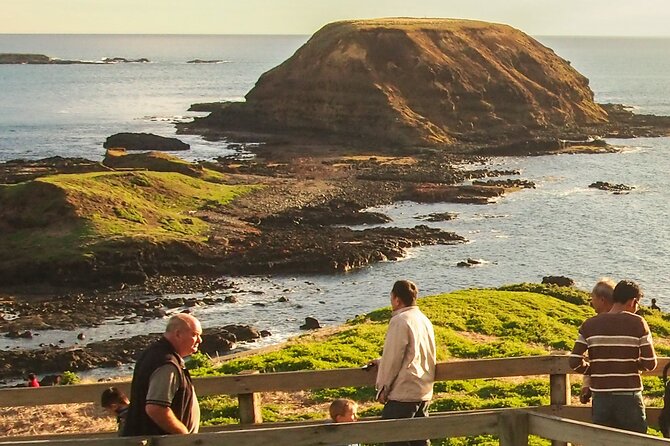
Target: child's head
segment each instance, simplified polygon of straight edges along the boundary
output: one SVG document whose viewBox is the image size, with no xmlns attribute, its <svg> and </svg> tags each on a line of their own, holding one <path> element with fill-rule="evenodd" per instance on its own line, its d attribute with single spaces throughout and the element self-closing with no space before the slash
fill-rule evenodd
<svg viewBox="0 0 670 446">
<path fill-rule="evenodd" d="M 330 416 L 332 420 L 336 423 L 345 422 L 352 422 L 357 420 L 357 412 L 358 406 L 356 402 L 352 400 L 348 399 L 335 399 L 331 404 L 329 410 Z"/>
<path fill-rule="evenodd" d="M 130 401 L 124 392 L 115 387 L 111 387 L 105 390 L 104 390 L 101 396 L 101 406 L 109 411 L 114 412 L 118 409 L 128 405 Z"/>
</svg>

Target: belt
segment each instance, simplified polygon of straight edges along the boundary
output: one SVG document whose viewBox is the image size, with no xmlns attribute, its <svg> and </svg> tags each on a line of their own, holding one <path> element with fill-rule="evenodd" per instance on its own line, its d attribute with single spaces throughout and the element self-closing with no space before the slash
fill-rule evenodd
<svg viewBox="0 0 670 446">
<path fill-rule="evenodd" d="M 606 391 L 594 391 L 593 394 L 594 396 L 598 395 L 627 396 L 633 396 L 640 395 L 641 397 L 642 391 L 616 391 L 612 392 Z"/>
</svg>

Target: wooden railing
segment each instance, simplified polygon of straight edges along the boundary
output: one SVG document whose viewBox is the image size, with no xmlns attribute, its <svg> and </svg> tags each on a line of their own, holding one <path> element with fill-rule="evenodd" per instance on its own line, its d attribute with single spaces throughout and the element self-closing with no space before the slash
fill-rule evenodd
<svg viewBox="0 0 670 446">
<path fill-rule="evenodd" d="M 151 445 L 201 445 L 234 443 L 238 446 L 273 442 L 273 446 L 285 444 L 314 444 L 373 443 L 402 440 L 416 429 L 422 434 L 418 438 L 438 438 L 488 434 L 500 435 L 501 444 L 521 444 L 517 432 L 528 432 L 554 440 L 555 445 L 579 439 L 579 444 L 588 444 L 580 436 L 567 438 L 568 433 L 590 429 L 606 429 L 581 422 L 590 420 L 590 408 L 586 406 L 570 406 L 570 374 L 575 373 L 568 367 L 567 356 L 550 356 L 454 361 L 437 364 L 436 381 L 542 375 L 550 375 L 550 406 L 536 409 L 531 412 L 508 409 L 504 410 L 443 414 L 423 420 L 375 420 L 343 425 L 328 425 L 309 423 L 301 426 L 272 424 L 272 427 L 261 424 L 259 393 L 280 391 L 286 392 L 315 389 L 374 385 L 375 372 L 358 369 L 347 369 L 269 373 L 245 373 L 241 375 L 200 378 L 194 379 L 197 395 L 202 396 L 226 394 L 237 396 L 240 403 L 240 420 L 246 427 L 212 429 L 196 436 L 160 437 L 142 440 Z M 101 393 L 110 383 L 69 386 L 6 389 L 0 390 L 0 406 L 8 407 L 91 402 L 98 403 Z M 87 440 L 96 446 L 141 444 L 138 439 L 101 438 L 93 439 L 90 434 Z M 51 439 L 48 446 L 83 444 L 73 443 L 76 439 Z M 670 359 L 661 357 L 658 368 L 647 375 L 660 376 L 663 367 Z M 655 424 L 658 417 L 658 409 L 647 409 L 649 424 Z M 26 445 L 31 444 L 14 437 L 9 444 Z M 296 432 L 291 441 L 284 441 L 284 435 Z M 129 382 L 114 384 L 128 391 Z M 267 441 L 256 441 L 256 435 L 267 435 Z M 631 435 L 612 430 L 615 440 L 620 435 Z M 243 439 L 251 429 L 254 440 Z M 429 421 L 439 417 L 444 424 Z M 569 427 L 556 428 L 556 422 Z M 619 444 L 632 444 L 628 440 Z M 566 417 L 572 420 L 569 424 Z"/>
</svg>

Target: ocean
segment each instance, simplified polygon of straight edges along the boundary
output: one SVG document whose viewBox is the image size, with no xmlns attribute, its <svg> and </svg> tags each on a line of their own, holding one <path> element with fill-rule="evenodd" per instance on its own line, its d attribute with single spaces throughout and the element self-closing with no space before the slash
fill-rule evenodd
<svg viewBox="0 0 670 446">
<path fill-rule="evenodd" d="M 468 287 L 492 287 L 510 283 L 537 282 L 545 275 L 571 276 L 580 288 L 589 289 L 601 276 L 639 280 L 645 292 L 644 305 L 655 297 L 662 308 L 670 311 L 670 281 L 665 264 L 670 250 L 670 233 L 666 221 L 670 199 L 670 138 L 609 140 L 623 151 L 613 154 L 493 158 L 488 164 L 496 168 L 521 170 L 521 178 L 534 181 L 538 187 L 511 194 L 489 205 L 399 203 L 374 209 L 388 214 L 396 227 L 426 224 L 419 216 L 434 212 L 455 212 L 459 216 L 453 221 L 428 224 L 466 236 L 470 242 L 454 246 L 430 246 L 411 250 L 407 258 L 398 262 L 383 262 L 351 273 L 326 275 L 292 275 L 232 278 L 245 292 L 238 295 L 239 303 L 197 309 L 205 327 L 244 322 L 274 333 L 258 345 L 278 342 L 297 333 L 305 316 L 314 316 L 326 325 L 336 325 L 359 314 L 388 305 L 390 287 L 397 278 L 416 280 L 422 296 Z M 241 99 L 262 73 L 282 62 L 307 40 L 308 36 L 202 36 L 0 35 L 0 52 L 31 52 L 66 59 L 99 60 L 104 57 L 149 58 L 151 63 L 76 65 L 0 65 L 0 161 L 16 158 L 39 158 L 56 155 L 102 159 L 104 138 L 114 133 L 125 131 L 175 136 L 174 123 L 199 114 L 186 112 L 191 103 Z M 670 39 L 620 38 L 537 37 L 588 78 L 598 102 L 626 103 L 640 113 L 670 115 Z M 161 330 L 165 321 L 159 320 L 138 326 L 111 319 L 105 325 L 84 331 L 88 339 L 99 340 Z M 231 153 L 227 142 L 208 142 L 197 136 L 179 136 L 193 146 L 187 159 L 204 159 Z M 30 348 L 53 337 L 74 345 L 77 332 L 55 331 L 34 340 L 4 340 L 0 348 Z M 635 186 L 630 194 L 616 195 L 587 187 L 596 180 Z M 482 259 L 481 266 L 460 269 L 456 264 L 468 258 Z M 222 60 L 215 64 L 187 64 L 192 59 Z M 289 302 L 276 302 L 279 296 L 289 297 Z"/>
</svg>

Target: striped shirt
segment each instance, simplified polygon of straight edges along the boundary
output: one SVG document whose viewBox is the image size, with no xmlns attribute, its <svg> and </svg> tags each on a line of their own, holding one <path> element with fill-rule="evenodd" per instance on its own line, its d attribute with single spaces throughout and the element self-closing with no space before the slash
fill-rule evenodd
<svg viewBox="0 0 670 446">
<path fill-rule="evenodd" d="M 569 365 L 578 372 L 587 374 L 591 376 L 590 389 L 594 392 L 620 392 L 641 391 L 643 387 L 639 371 L 653 370 L 658 365 L 650 331 L 647 323 L 641 316 L 625 311 L 618 313 L 602 313 L 585 321 L 579 329 L 579 336 L 569 357 Z"/>
</svg>

